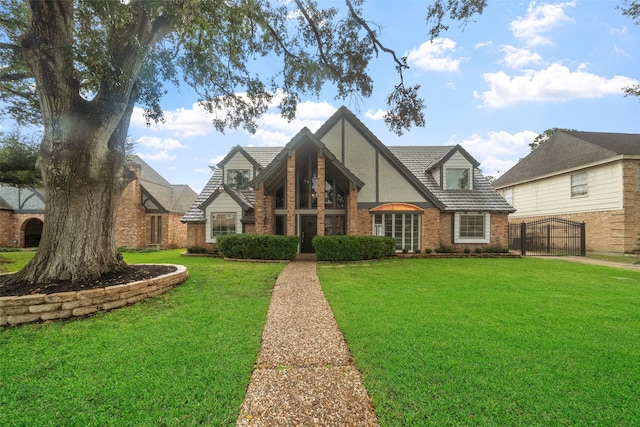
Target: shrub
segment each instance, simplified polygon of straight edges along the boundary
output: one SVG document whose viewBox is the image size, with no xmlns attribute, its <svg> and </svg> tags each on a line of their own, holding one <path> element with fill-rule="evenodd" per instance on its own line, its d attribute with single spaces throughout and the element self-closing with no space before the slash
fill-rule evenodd
<svg viewBox="0 0 640 427">
<path fill-rule="evenodd" d="M 297 236 L 266 235 L 244 234 L 231 234 L 218 237 L 216 248 L 226 257 L 240 259 L 286 260 L 293 260 L 296 255 L 299 240 Z"/>
<path fill-rule="evenodd" d="M 319 261 L 351 261 L 371 259 L 378 259 L 391 256 L 395 253 L 395 239 L 386 237 L 370 236 L 316 236 L 313 240 L 313 245 L 316 252 L 316 259 Z"/>
<path fill-rule="evenodd" d="M 406 248 L 403 248 L 402 252 L 403 254 L 407 254 L 409 251 L 409 249 L 405 247 Z"/>
<path fill-rule="evenodd" d="M 471 252 L 472 251 L 468 248 L 465 248 L 464 251 L 465 254 L 470 254 Z"/>
<path fill-rule="evenodd" d="M 205 254 L 207 251 L 205 247 L 199 246 L 193 246 L 187 248 L 187 253 L 198 254 Z"/>
<path fill-rule="evenodd" d="M 414 253 L 419 254 L 421 253 L 421 249 L 416 249 L 414 252 Z"/>
<path fill-rule="evenodd" d="M 480 247 L 476 247 L 474 250 L 475 253 L 478 254 L 482 253 L 482 249 Z"/>
<path fill-rule="evenodd" d="M 426 248 L 425 251 L 426 254 L 430 254 L 432 253 L 432 249 L 428 248 Z"/>
</svg>

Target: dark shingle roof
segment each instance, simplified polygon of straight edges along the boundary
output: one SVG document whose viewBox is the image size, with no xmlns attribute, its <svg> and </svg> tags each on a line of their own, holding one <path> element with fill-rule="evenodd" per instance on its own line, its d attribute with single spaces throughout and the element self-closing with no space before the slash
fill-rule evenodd
<svg viewBox="0 0 640 427">
<path fill-rule="evenodd" d="M 267 167 L 283 149 L 283 147 L 244 147 L 245 152 L 253 158 L 257 163 L 261 165 L 263 169 Z"/>
<path fill-rule="evenodd" d="M 497 188 L 506 187 L 517 183 L 531 180 L 539 177 L 553 174 L 624 155 L 640 155 L 640 134 L 632 134 L 566 131 L 558 131 L 548 140 L 538 147 L 494 182 L 493 186 Z"/>
<path fill-rule="evenodd" d="M 205 222 L 205 213 L 199 206 L 207 200 L 218 188 L 222 186 L 223 182 L 222 169 L 216 169 L 211 177 L 192 205 L 182 218 L 182 222 Z"/>
<path fill-rule="evenodd" d="M 431 174 L 424 172 L 459 147 L 445 146 L 390 146 L 389 149 L 430 192 L 445 206 L 444 211 L 474 211 L 513 212 L 514 210 L 490 184 L 478 169 L 474 167 L 474 178 L 473 191 L 460 191 L 442 190 Z"/>
<path fill-rule="evenodd" d="M 0 209 L 5 210 L 11 210 L 17 213 L 41 213 L 44 211 L 45 201 L 44 191 L 39 189 L 13 187 L 13 186 L 0 184 Z"/>
<path fill-rule="evenodd" d="M 487 181 L 476 167 L 478 163 L 461 146 L 386 146 L 345 107 L 341 107 L 314 135 L 306 128 L 301 130 L 292 140 L 287 147 L 306 137 L 332 156 L 330 160 L 334 161 L 333 156 L 319 139 L 323 135 L 342 117 L 348 119 L 362 135 L 392 163 L 401 174 L 405 175 L 408 181 L 438 207 L 448 211 L 462 210 L 473 211 L 513 212 L 514 210 Z M 474 191 L 443 191 L 432 176 L 427 170 L 445 161 L 457 150 L 474 165 Z M 223 180 L 221 169 L 217 169 L 191 208 L 182 218 L 182 222 L 205 222 L 205 215 L 200 206 L 212 197 L 222 184 Z M 283 147 L 234 147 L 234 150 L 242 150 L 265 169 L 280 157 Z M 253 192 L 236 192 L 236 196 L 244 203 L 253 206 L 255 202 Z M 343 172 L 358 182 L 358 178 L 345 168 Z M 263 173 L 269 174 L 277 163 L 275 163 Z M 262 174 L 260 180 L 265 178 Z"/>
<path fill-rule="evenodd" d="M 186 212 L 197 198 L 197 193 L 187 185 L 172 185 L 138 156 L 133 154 L 129 160 L 141 166 L 141 177 L 140 182 L 142 187 L 168 212 L 181 213 Z"/>
</svg>

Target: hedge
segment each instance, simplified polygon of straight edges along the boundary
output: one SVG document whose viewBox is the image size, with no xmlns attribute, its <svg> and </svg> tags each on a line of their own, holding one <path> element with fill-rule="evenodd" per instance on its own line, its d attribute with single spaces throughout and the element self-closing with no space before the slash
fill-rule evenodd
<svg viewBox="0 0 640 427">
<path fill-rule="evenodd" d="M 317 261 L 352 261 L 384 258 L 394 255 L 395 251 L 395 239 L 387 237 L 369 236 L 316 236 L 313 240 L 313 245 L 315 249 Z"/>
<path fill-rule="evenodd" d="M 265 235 L 245 234 L 231 234 L 217 237 L 217 248 L 225 257 L 239 259 L 285 260 L 294 260 L 297 253 L 298 244 L 299 240 L 297 236 Z"/>
</svg>

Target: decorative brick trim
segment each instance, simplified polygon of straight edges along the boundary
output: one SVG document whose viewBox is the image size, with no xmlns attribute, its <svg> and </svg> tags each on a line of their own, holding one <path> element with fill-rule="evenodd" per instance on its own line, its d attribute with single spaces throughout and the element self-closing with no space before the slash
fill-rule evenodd
<svg viewBox="0 0 640 427">
<path fill-rule="evenodd" d="M 17 325 L 26 323 L 61 319 L 84 316 L 100 311 L 106 311 L 132 304 L 137 302 L 163 293 L 184 282 L 188 277 L 188 272 L 185 266 L 175 265 L 177 271 L 146 280 L 133 282 L 126 284 L 80 291 L 46 294 L 0 297 L 0 327 Z"/>
</svg>

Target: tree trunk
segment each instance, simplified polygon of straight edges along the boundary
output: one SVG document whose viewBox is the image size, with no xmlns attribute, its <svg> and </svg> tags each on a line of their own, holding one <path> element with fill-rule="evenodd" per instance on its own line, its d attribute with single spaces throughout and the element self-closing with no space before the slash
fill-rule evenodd
<svg viewBox="0 0 640 427">
<path fill-rule="evenodd" d="M 16 275 L 15 280 L 45 283 L 57 280 L 81 281 L 95 279 L 105 273 L 122 270 L 127 267 L 117 249 L 114 228 L 118 204 L 125 184 L 122 178 L 122 161 L 119 166 L 113 161 L 101 161 L 97 159 L 92 161 L 102 163 L 98 173 L 88 176 L 85 166 L 75 163 L 76 171 L 70 170 L 72 176 L 62 177 L 59 169 L 49 168 L 43 171 L 45 181 L 64 183 L 65 185 L 47 185 L 44 227 L 40 244 L 32 261 Z"/>
<path fill-rule="evenodd" d="M 74 68 L 73 41 L 75 28 L 74 17 L 74 2 L 66 0 L 54 1 L 28 0 L 29 28 L 22 39 L 23 55 L 33 74 L 43 119 L 44 134 L 39 153 L 38 167 L 42 175 L 46 193 L 45 216 L 42 236 L 35 258 L 10 280 L 46 283 L 67 279 L 76 282 L 99 278 L 103 274 L 124 269 L 126 265 L 117 250 L 115 239 L 115 218 L 122 192 L 132 177 L 125 164 L 125 142 L 133 108 L 139 94 L 136 82 L 149 45 L 166 25 L 158 25 L 148 18 L 142 2 L 137 3 L 130 25 L 113 25 L 105 42 L 109 49 L 104 67 L 111 72 L 100 74 L 100 82 L 92 100 L 87 100 L 81 95 L 83 91 Z"/>
</svg>

